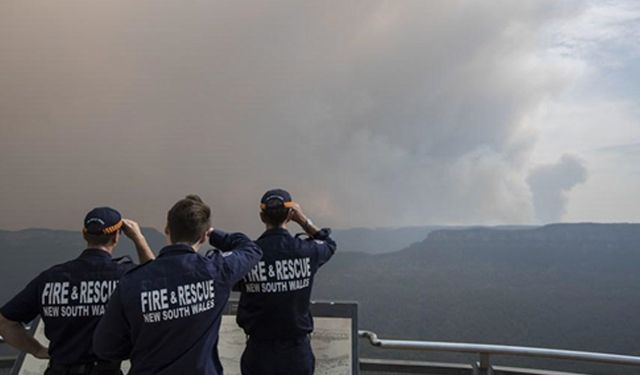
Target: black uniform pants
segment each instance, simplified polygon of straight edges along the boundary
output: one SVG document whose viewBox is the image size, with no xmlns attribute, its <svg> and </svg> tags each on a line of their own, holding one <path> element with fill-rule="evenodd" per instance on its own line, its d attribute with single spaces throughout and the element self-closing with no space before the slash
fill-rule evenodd
<svg viewBox="0 0 640 375">
<path fill-rule="evenodd" d="M 241 369 L 242 375 L 313 375 L 315 366 L 315 358 L 311 348 L 310 341 L 308 335 L 297 339 L 279 340 L 262 340 L 249 338 L 247 345 L 241 359 Z"/>
<path fill-rule="evenodd" d="M 67 365 L 62 365 L 50 364 L 44 374 L 45 375 L 122 375 L 120 368 L 120 364 L 108 363 L 88 363 L 90 364 Z"/>
</svg>

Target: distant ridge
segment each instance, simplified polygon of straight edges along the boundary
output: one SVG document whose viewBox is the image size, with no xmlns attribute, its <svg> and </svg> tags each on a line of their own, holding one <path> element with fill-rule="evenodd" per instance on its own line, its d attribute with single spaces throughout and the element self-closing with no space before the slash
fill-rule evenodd
<svg viewBox="0 0 640 375">
<path fill-rule="evenodd" d="M 441 229 L 431 232 L 425 241 L 440 241 L 449 240 L 454 241 L 471 240 L 486 241 L 493 240 L 498 241 L 519 240 L 548 242 L 553 241 L 595 241 L 601 243 L 618 243 L 626 241 L 635 241 L 640 240 L 640 224 L 630 223 L 562 223 L 558 224 L 550 224 L 539 227 L 513 227 L 509 230 L 503 230 L 503 227 L 475 227 L 462 230 Z"/>
<path fill-rule="evenodd" d="M 335 230 L 334 235 L 341 252 L 357 252 L 369 254 L 379 254 L 395 252 L 399 251 L 415 243 L 421 242 L 427 238 L 431 233 L 442 231 L 458 231 L 468 229 L 515 230 L 538 228 L 538 226 L 512 225 L 490 226 L 476 226 L 472 227 L 458 226 L 421 226 L 390 228 L 355 228 Z"/>
</svg>

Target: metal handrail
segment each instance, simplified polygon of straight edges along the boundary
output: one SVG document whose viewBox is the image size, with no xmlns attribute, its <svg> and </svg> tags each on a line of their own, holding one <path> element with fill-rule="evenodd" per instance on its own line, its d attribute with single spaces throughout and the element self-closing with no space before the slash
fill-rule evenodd
<svg viewBox="0 0 640 375">
<path fill-rule="evenodd" d="M 447 342 L 394 340 L 380 339 L 374 332 L 362 330 L 358 332 L 359 337 L 368 339 L 372 346 L 391 349 L 431 351 L 481 354 L 481 356 L 498 355 L 505 355 L 534 357 L 552 359 L 560 359 L 635 366 L 640 366 L 640 357 L 636 356 L 579 351 L 517 346 L 482 344 L 459 343 Z"/>
</svg>

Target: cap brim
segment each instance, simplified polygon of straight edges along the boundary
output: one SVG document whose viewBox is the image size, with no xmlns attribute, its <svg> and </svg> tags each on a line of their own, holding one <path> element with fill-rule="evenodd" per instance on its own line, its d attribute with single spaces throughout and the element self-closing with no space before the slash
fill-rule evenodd
<svg viewBox="0 0 640 375">
<path fill-rule="evenodd" d="M 283 205 L 284 208 L 291 208 L 295 207 L 296 203 L 292 201 L 288 201 L 290 202 L 284 202 Z M 261 210 L 265 210 L 267 209 L 267 205 L 265 203 L 261 203 L 260 206 Z"/>
<path fill-rule="evenodd" d="M 117 232 L 123 226 L 123 222 L 121 219 L 119 222 L 109 227 L 103 229 L 103 233 L 106 234 L 111 234 Z"/>
<path fill-rule="evenodd" d="M 104 228 L 101 230 L 97 232 L 93 232 L 89 231 L 86 227 L 82 229 L 85 234 L 97 235 L 110 234 L 112 234 L 116 232 L 121 229 L 124 223 L 122 219 L 115 224 L 111 226 Z"/>
</svg>

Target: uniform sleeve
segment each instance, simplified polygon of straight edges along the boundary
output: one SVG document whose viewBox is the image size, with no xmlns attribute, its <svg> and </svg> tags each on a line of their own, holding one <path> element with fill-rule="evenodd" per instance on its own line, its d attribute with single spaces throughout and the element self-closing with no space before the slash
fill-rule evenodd
<svg viewBox="0 0 640 375">
<path fill-rule="evenodd" d="M 15 296 L 0 309 L 0 313 L 7 319 L 16 322 L 29 323 L 39 315 L 41 307 L 39 289 L 40 282 L 38 277 L 29 283 L 24 289 Z"/>
<path fill-rule="evenodd" d="M 244 277 L 262 257 L 262 250 L 252 241 L 245 235 L 241 233 L 227 233 L 221 230 L 217 229 L 210 235 L 210 245 L 227 252 L 218 256 L 222 258 L 223 270 L 223 276 L 225 280 L 233 286 Z"/>
<path fill-rule="evenodd" d="M 122 304 L 119 286 L 113 293 L 108 303 L 105 313 L 98 324 L 94 333 L 93 340 L 93 347 L 94 351 L 99 358 L 110 360 L 123 360 L 129 358 L 132 347 L 130 335 L 130 326 L 125 314 L 124 306 Z"/>
<path fill-rule="evenodd" d="M 308 240 L 312 241 L 318 258 L 318 266 L 321 266 L 329 260 L 334 254 L 337 248 L 337 243 L 330 237 L 331 231 L 329 228 L 324 228 Z"/>
</svg>

